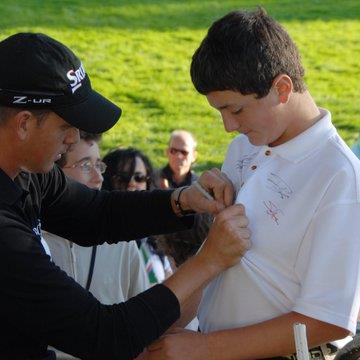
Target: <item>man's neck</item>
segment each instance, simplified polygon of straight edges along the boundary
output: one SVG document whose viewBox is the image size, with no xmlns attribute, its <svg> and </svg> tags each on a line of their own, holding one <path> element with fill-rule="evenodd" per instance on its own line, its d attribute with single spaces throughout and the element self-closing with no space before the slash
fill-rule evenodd
<svg viewBox="0 0 360 360">
<path fill-rule="evenodd" d="M 186 178 L 190 170 L 184 174 L 180 173 L 182 174 L 177 174 L 173 172 L 173 181 L 177 184 L 179 184 L 186 180 Z"/>
<path fill-rule="evenodd" d="M 15 155 L 14 151 L 13 151 L 15 147 L 4 134 L 0 134 L 0 167 L 10 178 L 14 180 L 17 175 L 19 174 L 20 170 L 18 158 Z"/>
<path fill-rule="evenodd" d="M 14 166 L 11 165 L 6 162 L 1 161 L 2 159 L 0 158 L 0 167 L 13 181 L 18 174 L 19 174 L 20 170 Z M 0 150 L 1 152 L 1 148 Z"/>
</svg>

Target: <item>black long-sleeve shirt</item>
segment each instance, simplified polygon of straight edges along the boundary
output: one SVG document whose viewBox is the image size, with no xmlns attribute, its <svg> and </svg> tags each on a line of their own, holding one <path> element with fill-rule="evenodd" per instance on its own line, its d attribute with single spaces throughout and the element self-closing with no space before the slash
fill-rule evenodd
<svg viewBox="0 0 360 360">
<path fill-rule="evenodd" d="M 110 192 L 91 190 L 66 178 L 58 168 L 54 168 L 49 174 L 36 175 L 22 172 L 14 182 L 0 169 L 0 359 L 41 359 L 44 355 L 48 344 L 83 359 L 132 359 L 148 344 L 162 334 L 179 316 L 179 303 L 174 294 L 165 286 L 158 285 L 126 302 L 109 306 L 103 305 L 52 262 L 41 243 L 41 228 L 62 236 L 78 244 L 87 246 L 109 242 L 114 242 L 183 229 L 186 221 L 177 218 L 171 210 L 170 197 L 171 192 Z"/>
</svg>

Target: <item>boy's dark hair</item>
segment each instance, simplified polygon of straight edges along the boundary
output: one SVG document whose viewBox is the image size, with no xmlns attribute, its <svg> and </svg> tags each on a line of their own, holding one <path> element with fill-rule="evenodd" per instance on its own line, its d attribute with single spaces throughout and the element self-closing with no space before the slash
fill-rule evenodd
<svg viewBox="0 0 360 360">
<path fill-rule="evenodd" d="M 143 162 L 145 166 L 147 176 L 149 176 L 146 183 L 148 191 L 152 185 L 153 168 L 151 163 L 148 157 L 139 150 L 129 147 L 130 148 L 121 149 L 121 148 L 110 151 L 103 159 L 103 161 L 107 166 L 105 173 L 103 174 L 104 180 L 103 184 L 102 189 L 109 190 L 127 190 L 128 185 L 132 175 L 134 174 L 136 162 L 136 158 L 139 157 Z M 118 174 L 125 173 L 131 175 L 128 181 L 122 179 Z M 116 187 L 114 186 L 116 181 Z"/>
<path fill-rule="evenodd" d="M 80 139 L 86 141 L 84 142 L 89 142 L 93 141 L 97 143 L 99 143 L 101 139 L 102 135 L 103 134 L 97 134 L 89 133 L 81 130 L 79 131 L 80 135 Z M 65 166 L 67 162 L 67 153 L 66 153 L 62 155 L 62 157 L 55 163 L 61 168 Z"/>
<path fill-rule="evenodd" d="M 81 139 L 87 142 L 92 141 L 99 143 L 101 139 L 102 135 L 101 133 L 96 134 L 92 133 L 89 133 L 81 130 L 79 131 L 80 135 L 80 139 Z"/>
<path fill-rule="evenodd" d="M 205 95 L 213 91 L 229 90 L 239 92 L 243 95 L 256 94 L 258 98 L 266 96 L 270 91 L 274 78 L 280 74 L 287 74 L 292 80 L 295 92 L 302 92 L 306 89 L 303 80 L 304 72 L 297 47 L 282 26 L 266 14 L 265 9 L 259 8 L 255 11 L 250 12 L 244 11 L 237 11 L 231 12 L 212 24 L 200 46 L 193 55 L 190 72 L 193 83 L 198 92 Z"/>
</svg>

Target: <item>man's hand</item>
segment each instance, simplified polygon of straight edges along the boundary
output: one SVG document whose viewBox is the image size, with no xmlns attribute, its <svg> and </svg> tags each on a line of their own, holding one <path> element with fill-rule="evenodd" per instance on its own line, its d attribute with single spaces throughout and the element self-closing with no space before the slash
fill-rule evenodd
<svg viewBox="0 0 360 360">
<path fill-rule="evenodd" d="M 198 253 L 189 259 L 180 267 L 178 271 L 165 281 L 163 285 L 167 286 L 176 296 L 180 304 L 180 309 L 183 314 L 191 298 L 207 284 L 212 279 L 222 271 L 238 262 L 241 257 L 250 246 L 250 232 L 247 227 L 248 223 L 243 205 L 238 204 L 229 207 L 218 214 L 209 232 L 207 239 Z"/>
<path fill-rule="evenodd" d="M 197 332 L 181 329 L 176 329 L 171 333 L 165 335 L 155 342 L 148 348 L 146 360 L 199 360 L 212 360 L 212 355 L 208 347 L 206 335 Z"/>
<path fill-rule="evenodd" d="M 174 210 L 176 213 L 175 199 L 178 199 L 183 210 L 193 210 L 197 212 L 207 212 L 215 215 L 225 208 L 233 204 L 234 200 L 234 189 L 232 184 L 225 174 L 218 169 L 215 168 L 204 172 L 197 181 L 205 191 L 213 197 L 213 200 L 211 200 L 203 194 L 195 184 L 194 184 L 183 190 L 179 196 L 180 189 L 175 190 L 172 196 L 172 202 Z"/>
<path fill-rule="evenodd" d="M 210 229 L 208 236 L 197 256 L 203 256 L 206 261 L 218 267 L 223 270 L 236 264 L 239 260 L 250 247 L 250 230 L 247 228 L 248 224 L 248 220 L 245 214 L 245 210 L 244 206 L 240 204 L 236 204 L 229 207 L 224 210 L 217 215 L 213 224 Z"/>
</svg>

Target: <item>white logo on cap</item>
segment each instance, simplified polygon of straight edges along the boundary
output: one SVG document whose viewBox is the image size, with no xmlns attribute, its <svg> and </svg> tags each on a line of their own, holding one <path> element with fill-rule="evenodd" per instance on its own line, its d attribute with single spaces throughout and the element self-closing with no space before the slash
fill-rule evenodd
<svg viewBox="0 0 360 360">
<path fill-rule="evenodd" d="M 40 104 L 51 103 L 52 100 L 49 98 L 29 98 L 26 96 L 14 96 L 13 99 L 13 104 L 26 104 L 30 103 L 35 104 Z"/>
<path fill-rule="evenodd" d="M 72 93 L 76 93 L 74 92 L 82 85 L 81 81 L 85 78 L 86 74 L 85 70 L 82 64 L 82 62 L 80 66 L 77 70 L 69 70 L 66 75 L 69 80 L 71 81 L 70 86 L 71 84 Z"/>
</svg>

